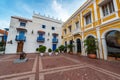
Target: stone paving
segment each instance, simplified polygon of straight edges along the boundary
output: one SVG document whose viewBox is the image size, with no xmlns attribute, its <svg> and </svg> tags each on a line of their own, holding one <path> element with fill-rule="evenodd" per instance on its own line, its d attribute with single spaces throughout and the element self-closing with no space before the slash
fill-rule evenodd
<svg viewBox="0 0 120 80">
<path fill-rule="evenodd" d="M 7 55 L 1 56 L 0 54 L 0 80 L 120 80 L 120 62 L 118 61 L 107 61 L 95 59 L 88 59 L 90 58 L 75 55 L 63 54 L 55 56 L 45 56 L 41 57 L 37 54 L 29 54 L 26 56 L 30 59 L 27 62 L 23 63 L 15 64 L 13 63 L 14 59 L 20 58 L 19 57 L 19 55 Z"/>
</svg>

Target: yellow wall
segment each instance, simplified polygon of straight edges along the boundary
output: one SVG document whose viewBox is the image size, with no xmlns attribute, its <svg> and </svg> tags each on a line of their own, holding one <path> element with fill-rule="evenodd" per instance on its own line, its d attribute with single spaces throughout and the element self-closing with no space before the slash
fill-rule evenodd
<svg viewBox="0 0 120 80">
<path fill-rule="evenodd" d="M 88 5 L 84 7 L 85 8 L 78 13 L 79 14 L 74 15 L 74 17 L 73 17 L 66 22 L 63 26 L 63 30 L 64 30 L 65 29 L 67 30 L 67 34 L 65 36 L 64 32 L 65 31 L 62 31 L 62 33 L 64 37 L 62 38 L 67 38 L 62 41 L 64 42 L 64 40 L 70 41 L 69 40 L 73 38 L 75 38 L 73 39 L 80 37 L 78 38 L 82 39 L 82 35 L 78 34 L 76 37 L 76 35 L 72 35 L 72 32 L 70 33 L 68 29 L 68 26 L 71 25 L 72 25 L 72 31 L 76 29 L 74 28 L 76 27 L 75 24 L 78 20 L 79 22 L 81 27 L 81 31 L 85 33 L 84 34 L 83 37 L 86 38 L 84 37 L 90 34 L 92 34 L 96 36 L 97 38 L 96 27 L 100 27 L 100 35 L 102 35 L 102 33 L 106 30 L 110 28 L 120 28 L 120 27 L 119 25 L 117 26 L 110 26 L 113 25 L 118 24 L 120 23 L 120 21 L 113 23 L 112 24 L 108 23 L 108 25 L 103 25 L 103 22 L 107 22 L 108 21 L 116 18 L 118 16 L 114 13 L 109 15 L 105 17 L 101 18 L 100 6 L 98 6 L 100 1 L 102 0 L 94 0 L 96 1 L 95 5 L 96 3 L 96 10 L 94 11 L 94 1 L 92 4 L 88 4 Z M 83 24 L 85 23 L 84 20 L 84 15 L 88 13 L 89 12 L 91 11 L 92 17 L 92 23 L 87 25 Z M 120 18 L 120 1 L 118 0 L 116 0 L 117 4 L 118 11 L 118 15 Z M 95 11 L 96 11 L 97 17 L 96 15 L 97 19 L 95 22 L 95 20 Z M 73 37 L 68 37 L 71 36 Z M 104 26 L 101 26 L 102 25 Z"/>
</svg>

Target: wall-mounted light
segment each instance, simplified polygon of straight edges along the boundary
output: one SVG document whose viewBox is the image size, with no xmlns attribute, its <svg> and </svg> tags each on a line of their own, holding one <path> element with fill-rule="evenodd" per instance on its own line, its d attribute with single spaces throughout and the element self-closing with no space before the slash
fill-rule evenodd
<svg viewBox="0 0 120 80">
<path fill-rule="evenodd" d="M 34 31 L 32 30 L 31 34 L 34 34 Z"/>
<path fill-rule="evenodd" d="M 12 40 L 11 40 L 7 42 L 9 43 L 7 44 L 13 44 Z"/>
</svg>

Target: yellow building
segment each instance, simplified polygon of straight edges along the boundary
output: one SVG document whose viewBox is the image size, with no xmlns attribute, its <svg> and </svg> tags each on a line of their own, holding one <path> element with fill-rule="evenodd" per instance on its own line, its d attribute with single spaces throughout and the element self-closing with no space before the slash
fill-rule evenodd
<svg viewBox="0 0 120 80">
<path fill-rule="evenodd" d="M 73 48 L 74 54 L 75 54 L 80 52 L 82 56 L 87 56 L 87 52 L 86 54 L 85 51 L 84 43 L 83 43 L 86 38 L 93 37 L 97 39 L 99 44 L 99 49 L 97 51 L 97 57 L 101 59 L 107 60 L 109 55 L 114 53 L 119 54 L 120 54 L 120 0 L 87 0 L 70 18 L 63 24 L 62 29 L 63 42 L 61 42 L 65 45 L 69 44 L 73 44 L 76 46 Z"/>
</svg>

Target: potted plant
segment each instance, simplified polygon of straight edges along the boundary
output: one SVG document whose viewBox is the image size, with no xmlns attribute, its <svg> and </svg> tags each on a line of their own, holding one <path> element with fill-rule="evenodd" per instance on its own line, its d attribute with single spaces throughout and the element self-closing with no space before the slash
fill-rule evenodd
<svg viewBox="0 0 120 80">
<path fill-rule="evenodd" d="M 60 54 L 61 52 L 62 54 L 65 48 L 65 46 L 64 45 L 61 45 L 57 48 L 60 50 Z"/>
<path fill-rule="evenodd" d="M 39 48 L 36 48 L 36 53 L 40 52 L 39 51 Z"/>
<path fill-rule="evenodd" d="M 50 57 L 52 54 L 52 49 L 50 47 L 48 50 Z"/>
<path fill-rule="evenodd" d="M 46 50 L 46 46 L 40 46 L 38 50 L 39 50 L 41 56 L 43 56 Z"/>
<path fill-rule="evenodd" d="M 94 38 L 86 38 L 88 39 L 84 40 L 85 51 L 88 55 L 89 58 L 96 59 L 97 58 L 96 55 L 96 51 L 98 48 L 97 44 L 97 40 Z"/>
<path fill-rule="evenodd" d="M 69 48 L 69 54 L 73 54 L 73 49 L 74 45 L 73 44 L 69 44 L 70 45 L 67 45 L 68 50 Z"/>
<path fill-rule="evenodd" d="M 60 50 L 56 49 L 55 52 L 56 55 L 58 55 L 58 51 Z"/>
</svg>

